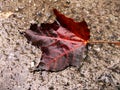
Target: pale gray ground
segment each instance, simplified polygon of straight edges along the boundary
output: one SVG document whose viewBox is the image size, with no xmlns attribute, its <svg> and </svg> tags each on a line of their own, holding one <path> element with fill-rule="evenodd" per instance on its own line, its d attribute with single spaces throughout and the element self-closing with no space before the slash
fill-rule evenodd
<svg viewBox="0 0 120 90">
<path fill-rule="evenodd" d="M 41 51 L 30 44 L 28 44 L 26 38 L 19 34 L 18 30 L 20 31 L 24 31 L 30 27 L 30 23 L 37 22 L 41 23 L 44 22 L 52 22 L 55 18 L 52 11 L 52 8 L 56 8 L 62 13 L 72 18 L 77 21 L 81 21 L 83 17 L 87 22 L 89 26 L 91 33 L 91 41 L 98 40 L 116 41 L 120 41 L 120 0 L 0 0 L 0 15 L 4 12 L 10 12 L 14 13 L 9 17 L 7 18 L 0 16 L 0 90 L 120 90 L 120 46 L 111 45 L 107 44 L 89 45 L 88 56 L 82 63 L 80 70 L 78 70 L 74 67 L 70 67 L 60 72 L 47 72 L 45 71 L 41 72 L 37 72 L 34 74 L 29 71 L 30 67 L 34 66 L 33 61 L 38 62 L 41 54 Z"/>
</svg>

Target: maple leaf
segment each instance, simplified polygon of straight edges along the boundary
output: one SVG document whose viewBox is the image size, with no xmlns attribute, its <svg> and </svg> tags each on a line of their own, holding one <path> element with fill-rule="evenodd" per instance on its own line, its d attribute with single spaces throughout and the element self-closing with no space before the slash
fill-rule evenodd
<svg viewBox="0 0 120 90">
<path fill-rule="evenodd" d="M 89 40 L 90 36 L 90 32 L 86 23 L 84 20 L 81 22 L 77 22 L 73 21 L 73 19 L 67 17 L 62 14 L 61 14 L 55 9 L 54 8 L 54 13 L 56 16 L 57 21 L 55 21 L 52 23 L 51 24 L 47 23 L 42 23 L 41 26 L 39 26 L 36 24 L 31 24 L 30 29 L 28 30 L 26 30 L 25 35 L 29 42 L 30 41 L 31 41 L 33 45 L 38 46 L 42 51 L 42 56 L 41 60 L 39 64 L 36 68 L 38 70 L 55 71 L 59 71 L 64 69 L 69 66 L 74 66 L 79 67 L 80 65 L 80 60 L 84 59 L 83 58 L 83 55 L 86 49 L 86 45 L 88 40 Z"/>
</svg>

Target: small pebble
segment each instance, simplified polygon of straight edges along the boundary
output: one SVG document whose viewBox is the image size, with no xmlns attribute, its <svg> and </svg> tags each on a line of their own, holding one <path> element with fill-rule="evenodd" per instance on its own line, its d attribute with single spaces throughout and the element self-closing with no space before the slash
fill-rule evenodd
<svg viewBox="0 0 120 90">
<path fill-rule="evenodd" d="M 32 20 L 28 22 L 32 23 L 30 24 L 38 23 L 34 20 Z"/>
<path fill-rule="evenodd" d="M 100 50 L 100 48 L 95 48 L 95 50 L 99 52 Z"/>
<path fill-rule="evenodd" d="M 54 0 L 54 2 L 57 2 L 59 0 Z"/>
<path fill-rule="evenodd" d="M 33 62 L 31 62 L 31 67 L 34 67 L 35 65 L 35 63 Z"/>
<path fill-rule="evenodd" d="M 14 54 L 12 53 L 10 53 L 8 57 L 8 59 L 13 59 L 14 58 Z"/>
<path fill-rule="evenodd" d="M 15 11 L 18 12 L 19 10 L 19 8 L 15 8 Z"/>
<path fill-rule="evenodd" d="M 17 8 L 21 9 L 24 9 L 25 6 L 22 6 L 22 5 Z"/>
<path fill-rule="evenodd" d="M 31 1 L 33 0 L 29 0 L 29 3 L 33 2 Z"/>
</svg>

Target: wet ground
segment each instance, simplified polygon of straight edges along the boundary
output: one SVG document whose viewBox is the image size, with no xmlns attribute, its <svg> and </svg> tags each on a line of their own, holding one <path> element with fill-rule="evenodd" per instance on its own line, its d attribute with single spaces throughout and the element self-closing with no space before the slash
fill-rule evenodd
<svg viewBox="0 0 120 90">
<path fill-rule="evenodd" d="M 40 59 L 41 55 L 41 51 L 37 48 L 28 43 L 25 37 L 18 32 L 20 31 L 24 31 L 29 28 L 30 24 L 36 22 L 36 23 L 51 22 L 55 20 L 52 10 L 54 8 L 58 9 L 59 11 L 67 16 L 72 18 L 77 21 L 81 21 L 84 18 L 88 24 L 91 32 L 91 41 L 97 40 L 116 41 L 120 41 L 120 0 L 0 0 L 0 57 L 0 90 L 119 90 L 120 88 L 120 46 L 113 45 L 107 44 L 96 44 L 88 46 L 88 51 L 87 58 L 81 62 L 81 67 L 79 70 L 74 67 L 69 67 L 63 71 L 57 72 L 49 72 L 43 71 L 32 73 L 29 70 L 29 68 L 33 67 L 35 63 L 34 62 L 38 63 Z"/>
</svg>

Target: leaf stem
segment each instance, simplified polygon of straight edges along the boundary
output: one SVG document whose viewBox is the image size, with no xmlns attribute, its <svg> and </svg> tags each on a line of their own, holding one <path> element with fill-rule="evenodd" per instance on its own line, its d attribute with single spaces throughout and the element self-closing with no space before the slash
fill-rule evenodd
<svg viewBox="0 0 120 90">
<path fill-rule="evenodd" d="M 115 41 L 88 41 L 89 44 L 98 44 L 103 43 L 101 44 L 105 43 L 110 44 L 114 44 L 120 46 L 120 42 L 118 41 L 119 42 Z"/>
</svg>

